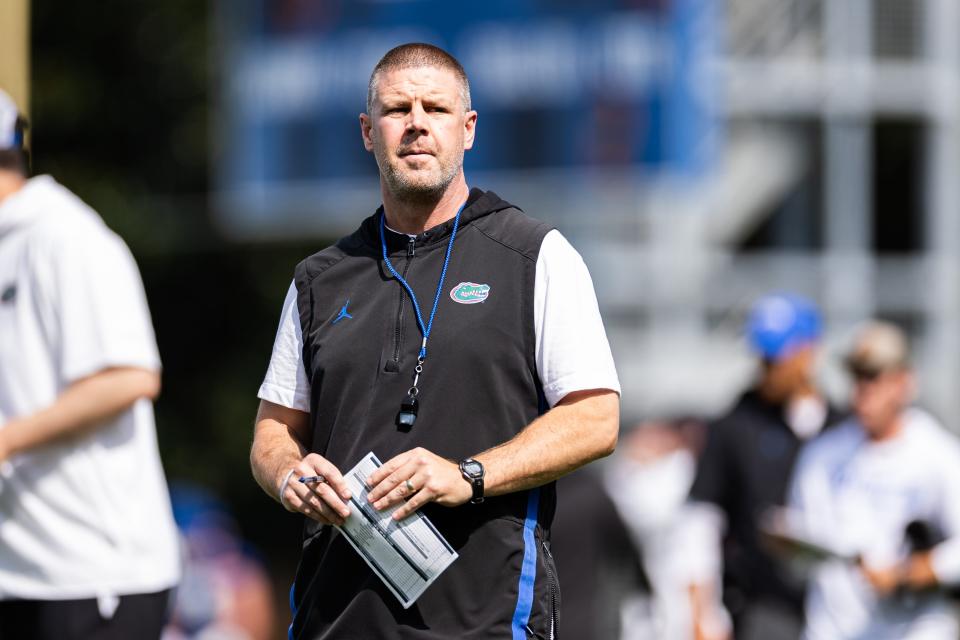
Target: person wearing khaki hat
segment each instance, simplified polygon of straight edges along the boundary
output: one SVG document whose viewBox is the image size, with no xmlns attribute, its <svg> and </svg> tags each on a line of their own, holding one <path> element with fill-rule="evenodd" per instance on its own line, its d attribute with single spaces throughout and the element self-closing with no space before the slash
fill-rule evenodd
<svg viewBox="0 0 960 640">
<path fill-rule="evenodd" d="M 12 100 L 0 89 L 0 638 L 63 639 L 159 638 L 171 590 L 181 577 L 178 539 L 157 446 L 152 404 L 160 385 L 160 359 L 137 265 L 125 244 L 93 210 L 49 176 L 29 177 L 27 154 L 23 147 L 25 124 Z"/>
<path fill-rule="evenodd" d="M 943 586 L 960 584 L 960 442 L 929 414 L 912 406 L 916 387 L 907 338 L 901 329 L 887 322 L 872 322 L 860 328 L 845 359 L 854 382 L 851 419 L 824 434 L 805 448 L 797 465 L 790 499 L 792 526 L 797 534 L 828 551 L 826 560 L 815 568 L 808 594 L 806 639 L 956 639 L 960 630 Z"/>
<path fill-rule="evenodd" d="M 873 322 L 864 326 L 859 332 L 852 348 L 844 360 L 854 382 L 853 408 L 859 419 L 862 427 L 871 438 L 879 441 L 893 438 L 903 426 L 902 414 L 907 405 L 911 402 L 915 393 L 915 378 L 911 367 L 909 350 L 906 337 L 898 327 L 889 323 Z"/>
</svg>

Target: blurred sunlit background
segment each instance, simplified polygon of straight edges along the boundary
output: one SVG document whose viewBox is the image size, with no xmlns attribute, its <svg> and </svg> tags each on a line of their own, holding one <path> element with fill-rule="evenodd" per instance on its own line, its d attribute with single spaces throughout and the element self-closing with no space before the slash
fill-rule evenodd
<svg viewBox="0 0 960 640">
<path fill-rule="evenodd" d="M 451 51 L 466 67 L 479 116 L 477 144 L 465 159 L 468 182 L 495 192 L 557 226 L 582 252 L 593 276 L 623 385 L 625 416 L 714 415 L 725 409 L 754 373 L 740 330 L 746 309 L 757 296 L 775 290 L 803 293 L 823 305 L 827 336 L 820 369 L 825 390 L 841 404 L 847 391 L 837 358 L 855 324 L 876 314 L 900 322 L 914 339 L 922 402 L 955 430 L 960 421 L 960 4 L 953 0 L 680 0 L 443 2 L 439 0 L 195 0 L 71 2 L 0 0 L 0 82 L 29 113 L 34 171 L 51 174 L 91 204 L 130 245 L 143 273 L 165 367 L 157 426 L 168 477 L 215 494 L 265 562 L 282 600 L 299 552 L 297 518 L 280 511 L 253 483 L 247 461 L 257 390 L 266 367 L 283 297 L 297 261 L 350 230 L 379 204 L 375 163 L 361 145 L 357 115 L 364 110 L 368 74 L 383 52 L 404 41 L 428 41 Z"/>
</svg>

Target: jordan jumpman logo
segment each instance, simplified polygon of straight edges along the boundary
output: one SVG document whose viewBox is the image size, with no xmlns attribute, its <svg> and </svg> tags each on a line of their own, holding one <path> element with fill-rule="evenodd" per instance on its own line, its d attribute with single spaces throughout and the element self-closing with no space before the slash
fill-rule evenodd
<svg viewBox="0 0 960 640">
<path fill-rule="evenodd" d="M 344 318 L 351 319 L 354 317 L 348 313 L 347 309 L 350 301 L 349 302 L 349 298 L 345 303 L 340 310 L 338 315 L 332 322 L 332 324 L 335 324 Z"/>
</svg>

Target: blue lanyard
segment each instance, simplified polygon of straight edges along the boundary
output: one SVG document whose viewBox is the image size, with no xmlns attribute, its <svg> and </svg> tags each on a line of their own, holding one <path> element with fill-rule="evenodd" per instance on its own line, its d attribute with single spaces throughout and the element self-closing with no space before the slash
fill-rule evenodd
<svg viewBox="0 0 960 640">
<path fill-rule="evenodd" d="M 390 273 L 404 288 L 411 298 L 414 308 L 418 325 L 423 336 L 421 347 L 418 356 L 417 375 L 414 382 L 415 389 L 427 352 L 427 342 L 431 332 L 449 263 L 455 238 L 457 233 L 461 213 L 466 205 L 465 201 L 458 210 L 456 215 L 447 247 L 445 257 L 428 323 L 424 325 L 422 314 L 415 293 L 407 282 L 397 271 L 392 264 L 388 256 L 385 235 L 385 213 L 381 213 L 380 228 L 380 236 L 384 263 Z"/>
</svg>

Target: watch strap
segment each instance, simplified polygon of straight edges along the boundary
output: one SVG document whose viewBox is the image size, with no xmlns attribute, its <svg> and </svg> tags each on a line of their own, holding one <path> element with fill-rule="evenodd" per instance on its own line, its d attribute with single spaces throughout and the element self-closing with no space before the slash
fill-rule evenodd
<svg viewBox="0 0 960 640">
<path fill-rule="evenodd" d="M 482 463 L 470 458 L 460 461 L 459 466 L 463 478 L 471 484 L 472 490 L 472 496 L 470 500 L 471 504 L 478 504 L 484 502 L 484 478 L 485 472 Z M 479 466 L 480 470 L 479 474 L 472 474 L 467 472 L 466 468 L 468 464 L 473 464 Z"/>
</svg>

